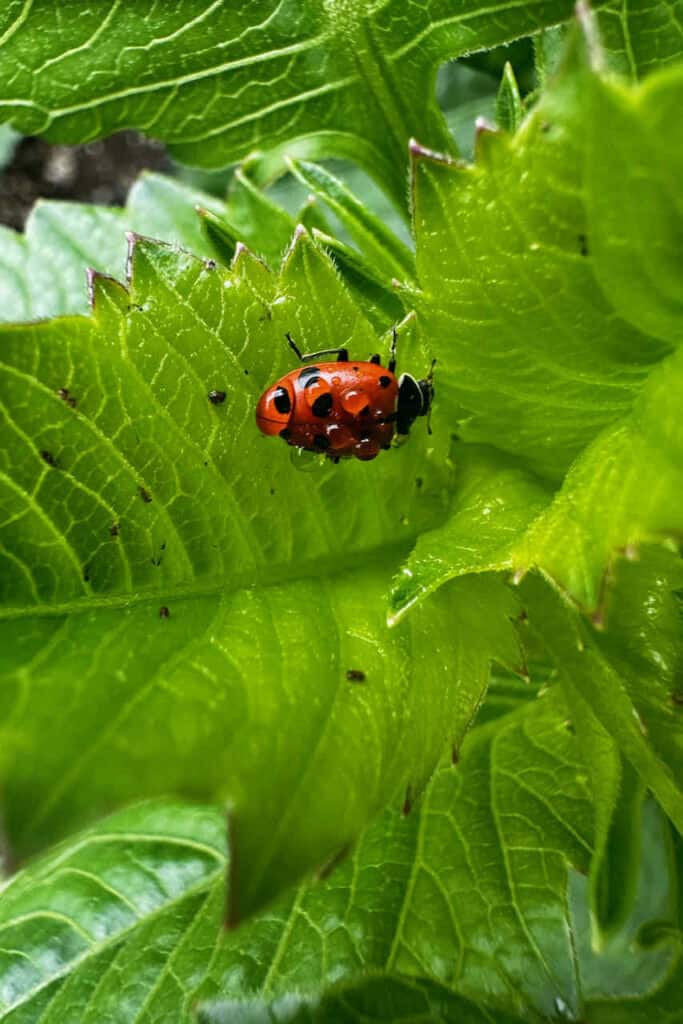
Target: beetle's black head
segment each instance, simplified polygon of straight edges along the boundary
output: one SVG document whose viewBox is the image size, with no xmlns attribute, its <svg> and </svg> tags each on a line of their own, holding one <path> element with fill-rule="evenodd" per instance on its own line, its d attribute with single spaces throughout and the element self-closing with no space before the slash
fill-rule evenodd
<svg viewBox="0 0 683 1024">
<path fill-rule="evenodd" d="M 407 435 L 413 423 L 418 417 L 428 415 L 434 396 L 434 390 L 431 375 L 426 379 L 418 380 L 404 372 L 399 379 L 398 394 L 396 412 L 396 434 L 401 435 Z"/>
</svg>

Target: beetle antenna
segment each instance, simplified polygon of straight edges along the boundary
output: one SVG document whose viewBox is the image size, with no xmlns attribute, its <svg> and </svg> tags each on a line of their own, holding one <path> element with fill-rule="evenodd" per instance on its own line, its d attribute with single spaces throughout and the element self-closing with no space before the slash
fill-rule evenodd
<svg viewBox="0 0 683 1024">
<path fill-rule="evenodd" d="M 390 350 L 390 356 L 388 368 L 391 373 L 394 373 L 396 368 L 396 353 L 397 341 L 398 335 L 395 323 L 392 327 L 392 340 Z"/>
<path fill-rule="evenodd" d="M 293 340 L 290 333 L 286 331 L 285 335 L 290 347 L 294 352 L 300 361 L 303 359 L 302 355 L 299 349 Z"/>
</svg>

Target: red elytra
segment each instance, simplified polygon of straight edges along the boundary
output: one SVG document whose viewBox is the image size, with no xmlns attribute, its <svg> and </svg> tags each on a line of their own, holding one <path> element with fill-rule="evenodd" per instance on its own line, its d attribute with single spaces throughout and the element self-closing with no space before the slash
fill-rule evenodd
<svg viewBox="0 0 683 1024">
<path fill-rule="evenodd" d="M 256 423 L 263 434 L 270 436 L 279 435 L 291 446 L 324 454 L 336 462 L 343 458 L 355 457 L 364 461 L 374 459 L 382 449 L 389 449 L 394 435 L 407 435 L 415 418 L 428 414 L 433 396 L 431 373 L 426 380 L 417 381 L 407 373 L 396 379 L 395 372 L 395 330 L 389 366 L 382 367 L 378 354 L 369 361 L 349 361 L 346 349 L 335 349 L 302 356 L 291 337 L 287 335 L 290 346 L 301 361 L 316 360 L 316 362 L 289 372 L 263 393 L 256 408 Z M 337 353 L 337 362 L 319 362 L 318 357 Z"/>
</svg>

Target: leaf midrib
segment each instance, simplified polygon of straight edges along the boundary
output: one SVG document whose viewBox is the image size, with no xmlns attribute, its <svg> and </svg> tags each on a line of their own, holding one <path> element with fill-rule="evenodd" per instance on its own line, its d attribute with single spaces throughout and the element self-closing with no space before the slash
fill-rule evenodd
<svg viewBox="0 0 683 1024">
<path fill-rule="evenodd" d="M 420 533 L 414 532 L 399 541 L 369 549 L 360 549 L 351 554 L 344 553 L 343 559 L 319 556 L 306 561 L 284 562 L 279 566 L 265 563 L 257 571 L 251 570 L 230 579 L 215 579 L 199 580 L 183 585 L 175 584 L 165 588 L 157 586 L 135 592 L 88 596 L 70 601 L 28 606 L 0 607 L 0 621 L 26 618 L 84 614 L 99 608 L 113 609 L 133 607 L 146 602 L 180 600 L 230 594 L 242 590 L 266 589 L 315 578 L 340 575 L 376 563 L 380 565 L 399 564 L 409 553 Z M 295 564 L 296 574 L 291 572 Z"/>
</svg>

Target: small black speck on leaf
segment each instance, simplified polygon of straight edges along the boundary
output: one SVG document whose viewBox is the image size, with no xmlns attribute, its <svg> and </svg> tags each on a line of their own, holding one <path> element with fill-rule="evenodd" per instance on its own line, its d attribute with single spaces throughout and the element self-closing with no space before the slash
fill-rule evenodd
<svg viewBox="0 0 683 1024">
<path fill-rule="evenodd" d="M 44 462 L 48 465 L 53 468 L 57 468 L 57 463 L 54 457 L 50 452 L 45 450 L 41 450 L 40 455 Z"/>
<path fill-rule="evenodd" d="M 683 707 L 683 691 L 680 690 L 676 691 L 672 691 L 670 694 L 670 700 L 673 706 L 678 707 Z"/>
<path fill-rule="evenodd" d="M 249 371 L 248 369 L 244 369 L 244 375 L 249 375 Z"/>
<path fill-rule="evenodd" d="M 70 394 L 68 389 L 62 387 L 57 390 L 58 396 L 67 404 L 72 408 L 76 407 L 77 402 L 76 398 Z"/>
<path fill-rule="evenodd" d="M 589 254 L 588 240 L 585 234 L 582 233 L 577 236 L 579 247 L 579 251 L 582 256 L 587 257 Z"/>
<path fill-rule="evenodd" d="M 138 489 L 138 493 L 143 502 L 148 503 L 152 503 L 152 497 L 145 487 L 139 485 Z"/>
<path fill-rule="evenodd" d="M 217 264 L 215 260 L 211 259 L 205 259 L 205 269 L 212 270 L 216 269 Z"/>
<path fill-rule="evenodd" d="M 226 391 L 212 390 L 208 394 L 208 398 L 210 402 L 214 405 L 220 405 L 225 401 L 226 397 Z"/>
<path fill-rule="evenodd" d="M 541 131 L 544 133 L 548 133 L 551 129 L 552 125 L 548 122 L 543 122 L 541 126 Z"/>
<path fill-rule="evenodd" d="M 90 580 L 90 572 L 89 567 L 85 566 L 84 569 L 83 574 L 83 578 L 84 582 L 89 582 Z"/>
<path fill-rule="evenodd" d="M 459 763 L 460 759 L 460 754 L 458 746 L 453 745 L 451 752 L 451 762 L 454 767 Z"/>
<path fill-rule="evenodd" d="M 118 522 L 114 522 L 111 527 L 109 531 L 111 536 L 115 538 L 119 536 L 120 531 L 120 527 Z"/>
<path fill-rule="evenodd" d="M 350 669 L 346 671 L 346 680 L 353 682 L 363 682 L 367 679 L 364 671 L 357 669 Z"/>
<path fill-rule="evenodd" d="M 159 610 L 159 617 L 163 619 L 168 619 L 170 616 L 170 612 L 168 606 L 162 606 Z"/>
<path fill-rule="evenodd" d="M 410 814 L 412 809 L 412 791 L 409 785 L 406 791 L 405 798 L 401 810 L 402 815 L 406 816 Z"/>
<path fill-rule="evenodd" d="M 275 488 L 271 487 L 270 490 L 270 496 L 275 495 L 276 491 L 275 492 Z"/>
<path fill-rule="evenodd" d="M 423 480 L 421 477 L 417 477 L 415 481 L 416 487 L 418 489 L 422 488 L 423 484 Z"/>
</svg>

